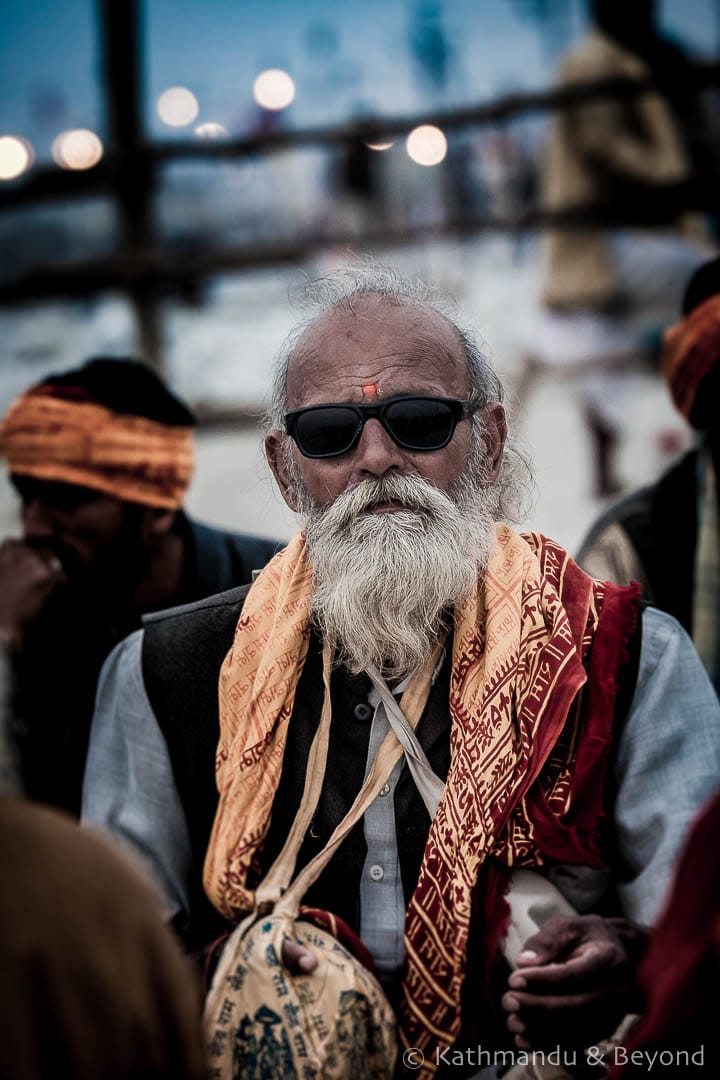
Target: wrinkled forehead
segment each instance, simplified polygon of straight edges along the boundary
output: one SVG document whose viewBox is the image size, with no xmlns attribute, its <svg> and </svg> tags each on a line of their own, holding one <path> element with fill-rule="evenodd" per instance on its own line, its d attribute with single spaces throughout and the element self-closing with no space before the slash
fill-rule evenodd
<svg viewBox="0 0 720 1080">
<path fill-rule="evenodd" d="M 461 338 L 456 328 L 441 314 L 413 300 L 370 295 L 354 301 L 352 308 L 344 305 L 330 309 L 309 325 L 298 340 L 289 360 L 287 380 L 288 408 L 295 408 L 318 401 L 352 400 L 377 393 L 420 392 L 450 397 L 465 397 L 469 390 L 468 369 Z"/>
</svg>

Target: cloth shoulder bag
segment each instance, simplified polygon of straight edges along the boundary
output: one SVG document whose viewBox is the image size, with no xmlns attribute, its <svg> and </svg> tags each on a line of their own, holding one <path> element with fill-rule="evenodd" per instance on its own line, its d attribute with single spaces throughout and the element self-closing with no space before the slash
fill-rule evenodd
<svg viewBox="0 0 720 1080">
<path fill-rule="evenodd" d="M 440 643 L 426 664 L 411 679 L 402 701 L 408 720 L 377 673 L 367 673 L 382 684 L 381 694 L 403 717 L 400 739 L 395 715 L 388 715 L 392 726 L 355 801 L 324 847 L 291 883 L 297 856 L 319 801 L 326 766 L 331 715 L 329 686 L 332 650 L 326 645 L 323 660 L 325 699 L 318 729 L 311 747 L 302 801 L 285 845 L 255 893 L 255 908 L 233 931 L 224 946 L 206 1002 L 205 1019 L 212 1078 L 239 1077 L 248 1080 L 277 1078 L 377 1080 L 393 1076 L 397 1051 L 396 1020 L 392 1008 L 371 969 L 372 960 L 355 934 L 333 914 L 301 907 L 302 898 L 387 781 L 403 752 L 417 782 L 434 790 L 433 814 L 444 785 L 433 773 L 412 731 L 423 711 L 430 691 L 431 676 L 443 647 Z M 318 968 L 305 975 L 291 974 L 282 962 L 282 944 L 286 938 L 304 945 L 318 957 Z"/>
</svg>

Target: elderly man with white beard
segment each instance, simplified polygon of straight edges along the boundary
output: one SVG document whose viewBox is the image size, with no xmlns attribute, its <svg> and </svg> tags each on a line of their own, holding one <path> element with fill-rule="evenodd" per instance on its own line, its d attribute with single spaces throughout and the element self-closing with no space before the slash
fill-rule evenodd
<svg viewBox="0 0 720 1080">
<path fill-rule="evenodd" d="M 597 582 L 583 573 L 556 542 L 509 527 L 528 482 L 527 466 L 507 441 L 501 384 L 474 337 L 432 291 L 380 267 L 343 272 L 306 290 L 321 309 L 292 335 L 279 361 L 266 438 L 267 458 L 287 504 L 300 515 L 300 530 L 251 586 L 152 617 L 108 659 L 99 690 L 84 793 L 85 817 L 131 841 L 151 864 L 178 930 L 194 949 L 253 909 L 255 888 L 282 848 L 302 799 L 311 745 L 322 716 L 330 716 L 327 761 L 320 797 L 299 851 L 298 868 L 310 862 L 348 811 L 389 731 L 387 691 L 416 710 L 416 732 L 429 773 L 442 789 L 436 811 L 429 813 L 416 768 L 403 758 L 308 894 L 306 903 L 332 912 L 359 934 L 396 1009 L 403 1045 L 422 1049 L 428 1075 L 448 1048 L 588 1044 L 606 1035 L 634 1002 L 632 973 L 645 926 L 655 919 L 686 826 L 720 778 L 720 716 L 714 693 L 686 635 L 670 617 L 639 604 L 638 590 Z M 531 868 L 561 891 L 580 915 L 555 919 L 526 943 L 512 975 L 502 952 L 518 867 Z M 291 972 L 312 972 L 317 962 L 313 952 L 289 940 L 282 955 Z"/>
</svg>

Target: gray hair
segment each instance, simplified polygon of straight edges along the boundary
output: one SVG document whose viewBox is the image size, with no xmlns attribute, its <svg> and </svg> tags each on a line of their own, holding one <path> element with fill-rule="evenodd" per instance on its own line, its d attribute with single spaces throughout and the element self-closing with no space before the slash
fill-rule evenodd
<svg viewBox="0 0 720 1080">
<path fill-rule="evenodd" d="M 290 294 L 293 305 L 304 314 L 285 340 L 277 357 L 269 405 L 263 420 L 263 431 L 283 430 L 288 401 L 287 390 L 289 367 L 299 342 L 306 330 L 320 317 L 331 310 L 354 312 L 357 301 L 372 296 L 385 300 L 391 305 L 404 301 L 410 301 L 444 318 L 458 335 L 467 367 L 471 398 L 483 406 L 492 402 L 502 403 L 505 397 L 503 386 L 491 362 L 486 345 L 472 327 L 465 322 L 456 302 L 449 294 L 419 278 L 406 278 L 397 271 L 367 258 L 340 269 L 324 277 L 306 283 Z M 509 437 L 505 446 L 502 470 L 495 485 L 498 519 L 519 521 L 525 518 L 534 497 L 534 479 L 527 455 Z M 482 416 L 477 412 L 472 421 L 474 438 L 485 447 L 485 432 Z"/>
</svg>

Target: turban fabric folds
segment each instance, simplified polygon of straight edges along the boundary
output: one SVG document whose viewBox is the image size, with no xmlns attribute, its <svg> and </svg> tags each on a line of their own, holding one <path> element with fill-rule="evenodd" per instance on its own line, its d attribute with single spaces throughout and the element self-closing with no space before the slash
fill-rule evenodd
<svg viewBox="0 0 720 1080">
<path fill-rule="evenodd" d="M 10 408 L 0 428 L 0 448 L 10 472 L 37 479 L 86 487 L 121 500 L 164 509 L 176 509 L 181 506 L 191 478 L 194 464 L 192 428 L 184 426 L 171 426 L 140 416 L 117 413 L 103 405 L 85 400 L 73 400 L 59 394 L 52 385 L 34 387 L 18 398 Z"/>
<path fill-rule="evenodd" d="M 664 335 L 662 369 L 676 407 L 694 427 L 705 427 L 702 417 L 704 411 L 700 408 L 703 391 L 702 385 L 714 368 L 720 356 L 720 294 L 709 298 L 695 308 L 684 318 L 669 328 Z"/>
</svg>

